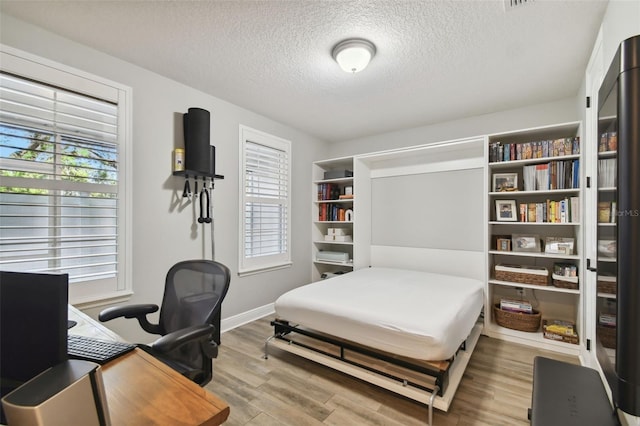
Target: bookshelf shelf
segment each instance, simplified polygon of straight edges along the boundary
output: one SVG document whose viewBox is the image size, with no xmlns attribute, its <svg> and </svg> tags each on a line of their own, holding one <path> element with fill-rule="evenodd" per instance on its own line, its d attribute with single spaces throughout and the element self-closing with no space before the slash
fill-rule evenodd
<svg viewBox="0 0 640 426">
<path fill-rule="evenodd" d="M 494 279 L 490 279 L 489 282 L 490 284 L 511 287 L 527 288 L 535 290 L 539 290 L 549 292 L 554 292 L 572 294 L 578 295 L 581 292 L 578 290 L 561 288 L 552 286 L 545 286 L 530 284 L 519 283 L 507 281 L 498 280 Z"/>
<path fill-rule="evenodd" d="M 487 136 L 487 206 L 488 210 L 487 233 L 489 247 L 487 251 L 487 306 L 491 307 L 503 299 L 528 300 L 541 314 L 542 320 L 555 319 L 573 322 L 581 340 L 583 325 L 579 314 L 583 301 L 583 283 L 576 289 L 530 284 L 496 279 L 494 273 L 496 265 L 546 268 L 550 280 L 555 266 L 572 265 L 580 278 L 584 276 L 583 226 L 580 209 L 582 204 L 584 173 L 581 161 L 583 157 L 580 145 L 581 122 L 571 122 L 562 124 Z M 569 353 L 579 353 L 581 345 L 562 342 L 544 338 L 541 329 L 534 333 L 524 332 L 503 327 L 496 323 L 492 314 L 485 319 L 485 325 L 489 335 L 535 346 L 543 346 Z M 532 241 L 540 241 L 536 251 L 509 251 L 497 250 L 498 241 L 510 240 L 513 235 L 529 236 Z M 555 254 L 545 253 L 545 240 L 560 237 L 573 241 L 573 254 Z M 496 191 L 500 179 L 517 174 L 517 190 L 505 191 Z M 534 167 L 536 176 L 525 183 L 525 171 L 530 174 Z M 568 155 L 549 155 L 555 150 Z M 512 207 L 505 214 L 505 203 Z M 499 158 L 505 161 L 494 161 Z"/>
<path fill-rule="evenodd" d="M 494 221 L 490 221 L 489 224 L 492 225 L 518 226 L 578 226 L 582 225 L 578 222 L 563 222 L 565 223 L 559 222 L 508 222 Z M 608 225 L 610 224 L 602 224 L 604 225 Z M 616 224 L 611 224 L 612 225 Z"/>
<path fill-rule="evenodd" d="M 353 236 L 354 220 L 347 220 L 349 215 L 353 218 L 355 196 L 353 191 L 354 177 L 345 172 L 343 176 L 324 179 L 327 173 L 334 175 L 340 171 L 348 171 L 352 175 L 354 164 L 353 157 L 339 158 L 315 162 L 312 167 L 312 212 L 313 216 L 312 225 L 312 281 L 317 281 L 326 273 L 347 272 L 353 270 L 354 241 L 326 241 L 325 236 L 334 231 L 342 234 Z M 320 250 L 344 253 L 348 254 L 349 262 L 337 262 L 317 260 L 317 255 Z M 351 198 L 339 199 L 340 195 L 351 195 Z"/>
<path fill-rule="evenodd" d="M 493 192 L 489 192 L 490 196 L 512 197 L 525 196 L 539 195 L 543 195 L 568 194 L 576 194 L 580 192 L 579 187 L 574 189 L 564 189 L 546 190 L 524 191 Z"/>
<path fill-rule="evenodd" d="M 489 162 L 489 167 L 493 169 L 503 169 L 511 168 L 519 166 L 534 164 L 540 164 L 547 163 L 551 161 L 555 161 L 570 160 L 579 159 L 580 155 L 573 155 L 551 156 L 536 158 L 525 159 L 493 162 Z"/>
</svg>

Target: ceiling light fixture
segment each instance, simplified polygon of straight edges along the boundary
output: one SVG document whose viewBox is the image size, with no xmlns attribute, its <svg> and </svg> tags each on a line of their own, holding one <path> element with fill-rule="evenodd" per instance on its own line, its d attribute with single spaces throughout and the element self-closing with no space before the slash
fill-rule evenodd
<svg viewBox="0 0 640 426">
<path fill-rule="evenodd" d="M 332 56 L 344 71 L 347 72 L 354 73 L 359 72 L 366 68 L 370 61 L 374 56 L 376 52 L 375 45 L 367 40 L 361 39 L 347 39 L 337 44 L 332 51 Z"/>
</svg>

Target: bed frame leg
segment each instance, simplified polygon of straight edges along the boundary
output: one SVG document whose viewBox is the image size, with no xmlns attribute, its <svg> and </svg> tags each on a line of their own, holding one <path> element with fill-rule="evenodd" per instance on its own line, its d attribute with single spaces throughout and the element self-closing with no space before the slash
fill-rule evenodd
<svg viewBox="0 0 640 426">
<path fill-rule="evenodd" d="M 267 339 L 266 340 L 264 344 L 264 350 L 263 359 L 268 359 L 268 345 L 270 341 L 271 340 L 276 337 L 276 335 L 272 335 L 274 336 L 271 336 Z"/>
<path fill-rule="evenodd" d="M 433 406 L 435 398 L 440 390 L 438 386 L 436 385 L 432 391 L 431 395 L 429 399 L 428 410 L 428 421 L 427 425 L 430 426 L 434 425 L 433 424 Z"/>
</svg>

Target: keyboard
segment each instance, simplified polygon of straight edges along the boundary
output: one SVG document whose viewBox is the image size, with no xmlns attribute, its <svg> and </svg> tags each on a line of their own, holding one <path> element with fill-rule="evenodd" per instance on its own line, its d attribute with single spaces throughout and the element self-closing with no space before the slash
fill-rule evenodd
<svg viewBox="0 0 640 426">
<path fill-rule="evenodd" d="M 91 361 L 100 364 L 106 363 L 134 349 L 136 345 L 128 343 L 102 340 L 90 337 L 74 335 L 68 334 L 68 356 L 73 359 L 77 359 Z"/>
</svg>

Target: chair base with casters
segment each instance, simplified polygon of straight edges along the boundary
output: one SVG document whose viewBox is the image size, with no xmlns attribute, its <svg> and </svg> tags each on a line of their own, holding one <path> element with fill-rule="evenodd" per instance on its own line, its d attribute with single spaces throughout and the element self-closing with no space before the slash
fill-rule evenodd
<svg viewBox="0 0 640 426">
<path fill-rule="evenodd" d="M 138 304 L 112 307 L 104 310 L 98 316 L 99 320 L 104 322 L 121 317 L 137 320 L 144 331 L 162 336 L 149 345 L 138 345 L 144 350 L 201 386 L 206 385 L 212 378 L 212 360 L 218 356 L 219 331 L 214 324 L 219 321 L 221 306 L 230 284 L 230 270 L 224 265 L 215 261 L 203 260 L 189 260 L 180 262 L 170 268 L 166 276 L 164 294 L 161 306 L 153 304 Z M 160 310 L 158 324 L 149 321 L 148 316 Z"/>
</svg>

